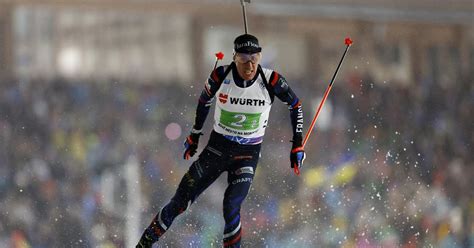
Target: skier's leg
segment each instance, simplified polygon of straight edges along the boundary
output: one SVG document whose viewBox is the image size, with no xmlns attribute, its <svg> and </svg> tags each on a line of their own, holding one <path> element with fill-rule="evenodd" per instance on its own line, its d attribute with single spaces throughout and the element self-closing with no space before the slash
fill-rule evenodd
<svg viewBox="0 0 474 248">
<path fill-rule="evenodd" d="M 167 205 L 164 206 L 158 213 L 143 234 L 141 239 L 150 239 L 150 245 L 158 240 L 168 229 L 176 217 L 187 209 L 204 190 L 216 180 L 223 171 L 221 166 L 222 160 L 220 151 L 208 146 L 201 154 L 198 160 L 193 163 L 183 177 L 174 195 Z"/>
<path fill-rule="evenodd" d="M 236 157 L 238 160 L 235 167 L 228 171 L 228 186 L 225 192 L 223 208 L 225 222 L 224 237 L 224 247 L 240 247 L 241 235 L 241 230 L 240 213 L 241 205 L 248 194 L 253 180 L 254 174 L 258 160 L 258 153 L 251 155 Z"/>
</svg>

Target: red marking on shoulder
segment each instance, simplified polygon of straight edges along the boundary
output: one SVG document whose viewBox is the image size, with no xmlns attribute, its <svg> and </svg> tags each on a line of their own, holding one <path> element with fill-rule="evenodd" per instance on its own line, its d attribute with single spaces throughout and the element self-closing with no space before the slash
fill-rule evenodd
<svg viewBox="0 0 474 248">
<path fill-rule="evenodd" d="M 279 78 L 279 74 L 275 71 L 272 73 L 274 73 L 274 77 L 272 81 L 271 80 L 271 85 L 274 86 L 275 86 L 275 85 Z"/>
</svg>

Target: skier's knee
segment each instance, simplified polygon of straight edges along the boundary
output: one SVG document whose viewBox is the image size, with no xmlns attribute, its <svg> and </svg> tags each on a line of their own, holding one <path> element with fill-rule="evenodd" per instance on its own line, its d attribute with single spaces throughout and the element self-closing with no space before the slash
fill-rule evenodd
<svg viewBox="0 0 474 248">
<path fill-rule="evenodd" d="M 245 199 L 245 195 L 241 195 L 237 197 L 227 198 L 226 198 L 223 203 L 223 216 L 226 222 L 226 223 L 234 221 L 236 217 L 240 216 L 241 205 L 244 199 Z"/>
<path fill-rule="evenodd" d="M 191 200 L 181 199 L 176 199 L 176 197 L 172 199 L 169 204 L 171 208 L 176 215 L 178 215 L 186 211 L 191 204 L 192 203 Z"/>
<path fill-rule="evenodd" d="M 239 206 L 226 206 L 228 207 L 224 207 L 223 216 L 226 223 L 230 223 L 235 221 L 236 219 L 240 217 L 240 211 L 241 207 Z"/>
<path fill-rule="evenodd" d="M 184 175 L 180 183 L 178 190 L 180 190 L 186 193 L 194 192 L 197 188 L 197 184 L 200 178 L 200 174 L 198 169 L 199 161 L 197 161 L 193 163 L 189 169 Z"/>
<path fill-rule="evenodd" d="M 186 203 L 190 201 L 193 202 L 194 200 L 195 195 L 194 195 L 197 190 L 197 182 L 196 177 L 192 171 L 193 170 L 189 170 L 189 171 L 185 173 L 182 179 L 175 195 L 174 198 L 177 202 L 186 202 Z"/>
</svg>

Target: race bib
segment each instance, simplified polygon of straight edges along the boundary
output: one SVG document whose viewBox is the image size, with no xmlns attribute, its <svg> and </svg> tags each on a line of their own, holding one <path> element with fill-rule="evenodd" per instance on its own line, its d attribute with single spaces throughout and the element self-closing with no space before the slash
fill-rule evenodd
<svg viewBox="0 0 474 248">
<path fill-rule="evenodd" d="M 261 113 L 246 113 L 232 112 L 221 109 L 220 122 L 223 125 L 227 127 L 235 130 L 244 131 L 249 131 L 257 129 L 259 126 Z"/>
</svg>

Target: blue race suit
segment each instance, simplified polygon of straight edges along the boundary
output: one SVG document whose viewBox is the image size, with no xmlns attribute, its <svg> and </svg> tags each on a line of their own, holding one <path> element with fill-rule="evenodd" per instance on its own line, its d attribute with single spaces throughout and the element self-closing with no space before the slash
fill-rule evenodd
<svg viewBox="0 0 474 248">
<path fill-rule="evenodd" d="M 169 202 L 155 217 L 144 233 L 153 241 L 157 241 L 168 229 L 176 217 L 187 209 L 207 187 L 211 185 L 223 172 L 227 172 L 227 179 L 228 185 L 225 192 L 223 203 L 223 212 L 225 223 L 223 241 L 224 247 L 240 247 L 242 230 L 240 218 L 240 212 L 241 204 L 247 196 L 253 180 L 260 154 L 261 143 L 253 144 L 241 144 L 231 137 L 212 131 L 209 141 L 197 160 L 193 163 L 183 177 L 175 194 Z M 288 85 L 283 77 L 277 73 L 273 71 L 268 82 L 264 79 L 267 89 L 272 96 L 276 96 L 289 106 L 291 120 L 293 128 L 293 139 L 301 142 L 302 136 L 302 121 L 302 108 L 299 100 Z M 233 63 L 226 68 L 222 66 L 213 71 L 202 93 L 198 104 L 194 129 L 201 130 L 213 99 L 223 80 L 231 70 L 234 78 L 239 77 Z M 236 84 L 243 83 L 236 80 Z"/>
</svg>

